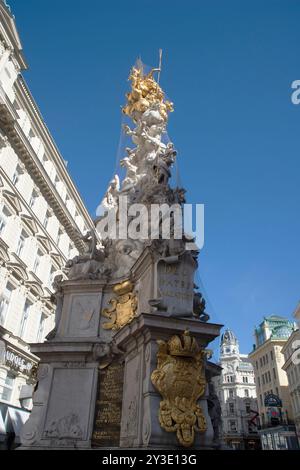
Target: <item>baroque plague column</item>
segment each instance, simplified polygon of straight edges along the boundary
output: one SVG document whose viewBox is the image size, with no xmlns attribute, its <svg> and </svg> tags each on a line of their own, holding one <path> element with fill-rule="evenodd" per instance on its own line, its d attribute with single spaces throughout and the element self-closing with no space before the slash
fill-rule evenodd
<svg viewBox="0 0 300 470">
<path fill-rule="evenodd" d="M 86 253 L 67 262 L 68 280 L 56 278 L 56 325 L 46 343 L 31 345 L 32 352 L 41 359 L 37 375 L 38 381 L 32 414 L 24 428 L 22 438 L 23 448 L 162 448 L 166 449 L 187 448 L 201 449 L 218 447 L 218 406 L 213 393 L 210 397 L 211 378 L 220 372 L 218 367 L 209 361 L 208 344 L 219 336 L 221 325 L 209 323 L 209 317 L 205 311 L 205 302 L 194 283 L 198 252 L 184 234 L 180 239 L 176 236 L 175 216 L 171 216 L 171 238 L 166 240 L 160 228 L 154 240 L 144 235 L 139 239 L 130 236 L 129 226 L 134 222 L 130 216 L 123 220 L 124 200 L 130 208 L 135 204 L 142 204 L 149 211 L 156 204 L 182 209 L 185 191 L 181 188 L 172 189 L 169 182 L 177 154 L 173 144 L 165 139 L 168 116 L 173 109 L 155 78 L 158 68 L 145 73 L 141 63 L 131 70 L 130 80 L 132 85 L 123 113 L 133 122 L 133 128 L 124 125 L 124 135 L 132 139 L 133 146 L 127 149 L 121 165 L 126 171 L 123 181 L 116 175 L 110 184 L 101 205 L 103 213 L 95 222 L 95 231 L 85 235 Z M 117 219 L 117 236 L 104 236 L 104 227 L 111 214 Z M 149 232 L 150 222 L 146 215 L 140 224 Z M 163 215 L 159 213 L 159 228 L 164 224 Z M 129 236 L 119 236 L 125 229 Z"/>
</svg>

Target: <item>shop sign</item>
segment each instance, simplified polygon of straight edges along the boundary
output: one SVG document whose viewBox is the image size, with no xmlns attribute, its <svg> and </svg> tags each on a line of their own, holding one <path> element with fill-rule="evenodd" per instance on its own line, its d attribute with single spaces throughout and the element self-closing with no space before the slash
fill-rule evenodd
<svg viewBox="0 0 300 470">
<path fill-rule="evenodd" d="M 282 403 L 280 399 L 277 395 L 271 394 L 267 394 L 269 395 L 266 395 L 264 402 L 265 407 L 275 407 L 280 408 L 282 407 Z"/>
<path fill-rule="evenodd" d="M 30 375 L 32 369 L 34 365 L 34 363 L 28 360 L 15 352 L 7 348 L 6 347 L 4 342 L 0 340 L 0 364 L 2 364 L 8 366 L 25 374 Z"/>
</svg>

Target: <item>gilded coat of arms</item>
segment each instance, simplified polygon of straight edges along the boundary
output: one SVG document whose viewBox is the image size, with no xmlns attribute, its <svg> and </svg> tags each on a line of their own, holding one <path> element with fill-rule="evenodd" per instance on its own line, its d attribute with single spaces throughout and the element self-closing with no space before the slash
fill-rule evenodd
<svg viewBox="0 0 300 470">
<path fill-rule="evenodd" d="M 151 379 L 154 386 L 159 391 L 163 398 L 160 404 L 159 415 L 160 426 L 167 432 L 175 432 L 179 443 L 184 447 L 190 447 L 194 444 L 195 436 L 195 432 L 205 432 L 207 428 L 206 421 L 201 408 L 197 402 L 204 395 L 206 387 L 205 370 L 205 360 L 206 352 L 200 349 L 195 339 L 186 331 L 182 336 L 173 336 L 168 342 L 162 341 L 158 341 L 159 348 L 157 355 L 158 362 L 157 368 L 152 374 Z"/>
<path fill-rule="evenodd" d="M 103 324 L 103 328 L 106 329 L 118 330 L 120 329 L 129 323 L 135 318 L 138 304 L 137 301 L 137 295 L 133 291 L 133 286 L 130 281 L 126 281 L 113 287 L 113 292 L 118 296 L 110 300 L 108 304 L 112 306 L 103 310 L 102 313 L 103 316 L 109 319 L 109 322 Z"/>
</svg>

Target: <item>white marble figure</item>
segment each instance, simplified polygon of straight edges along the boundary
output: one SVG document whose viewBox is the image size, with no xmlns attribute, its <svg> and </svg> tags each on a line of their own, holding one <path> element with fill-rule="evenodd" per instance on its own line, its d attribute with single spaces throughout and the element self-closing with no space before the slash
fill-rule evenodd
<svg viewBox="0 0 300 470">
<path fill-rule="evenodd" d="M 118 204 L 118 196 L 120 189 L 120 183 L 119 176 L 115 175 L 109 186 L 101 205 L 104 210 L 109 210 L 117 208 Z"/>
<path fill-rule="evenodd" d="M 154 103 L 149 109 L 144 112 L 141 118 L 141 122 L 145 124 L 149 127 L 149 126 L 158 125 L 163 125 L 164 129 L 165 127 L 165 122 L 159 111 L 160 107 L 159 103 Z"/>
<path fill-rule="evenodd" d="M 122 187 L 122 191 L 126 191 L 130 189 L 135 186 L 138 181 L 138 177 L 137 172 L 138 167 L 132 164 L 129 157 L 125 157 L 120 163 L 122 167 L 126 168 L 127 172 L 126 177 L 123 182 Z"/>
<path fill-rule="evenodd" d="M 172 197 L 175 201 L 175 192 L 168 187 L 168 182 L 171 175 L 170 169 L 176 158 L 176 152 L 172 143 L 166 145 L 163 141 L 163 137 L 166 132 L 166 121 L 161 114 L 160 103 L 153 103 L 143 114 L 139 113 L 134 121 L 134 129 L 125 124 L 122 129 L 126 135 L 130 137 L 133 143 L 133 148 L 126 147 L 127 156 L 119 164 L 126 170 L 126 174 L 121 184 L 117 175 L 112 181 L 102 202 L 102 213 L 113 208 L 118 212 L 119 196 L 125 193 L 128 198 L 128 204 L 143 202 L 147 204 L 172 202 Z M 127 240 L 120 243 L 120 240 L 112 240 L 107 250 L 105 263 L 110 262 L 113 267 L 111 271 L 115 278 L 127 275 L 146 244 L 141 240 L 137 241 Z"/>
</svg>

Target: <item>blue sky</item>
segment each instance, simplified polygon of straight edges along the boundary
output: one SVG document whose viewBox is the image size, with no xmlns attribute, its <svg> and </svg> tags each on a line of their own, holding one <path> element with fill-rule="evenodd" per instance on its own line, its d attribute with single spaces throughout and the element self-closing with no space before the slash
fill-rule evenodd
<svg viewBox="0 0 300 470">
<path fill-rule="evenodd" d="M 124 103 L 129 69 L 139 54 L 146 64 L 157 65 L 158 48 L 164 49 L 164 68 L 160 83 L 175 104 L 175 112 L 169 120 L 169 134 L 179 152 L 178 163 L 181 181 L 188 191 L 188 202 L 206 204 L 206 242 L 200 257 L 199 275 L 205 290 L 213 320 L 233 329 L 240 341 L 242 352 L 249 352 L 253 342 L 253 329 L 265 315 L 275 314 L 290 317 L 300 299 L 300 219 L 299 215 L 300 107 L 291 103 L 291 83 L 300 77 L 300 4 L 297 0 L 223 1 L 133 0 L 129 2 L 118 0 L 107 2 L 96 0 L 9 0 L 19 31 L 30 68 L 25 77 L 63 156 L 69 163 L 69 170 L 88 208 L 93 216 L 114 171 L 121 124 L 120 106 Z"/>
</svg>

